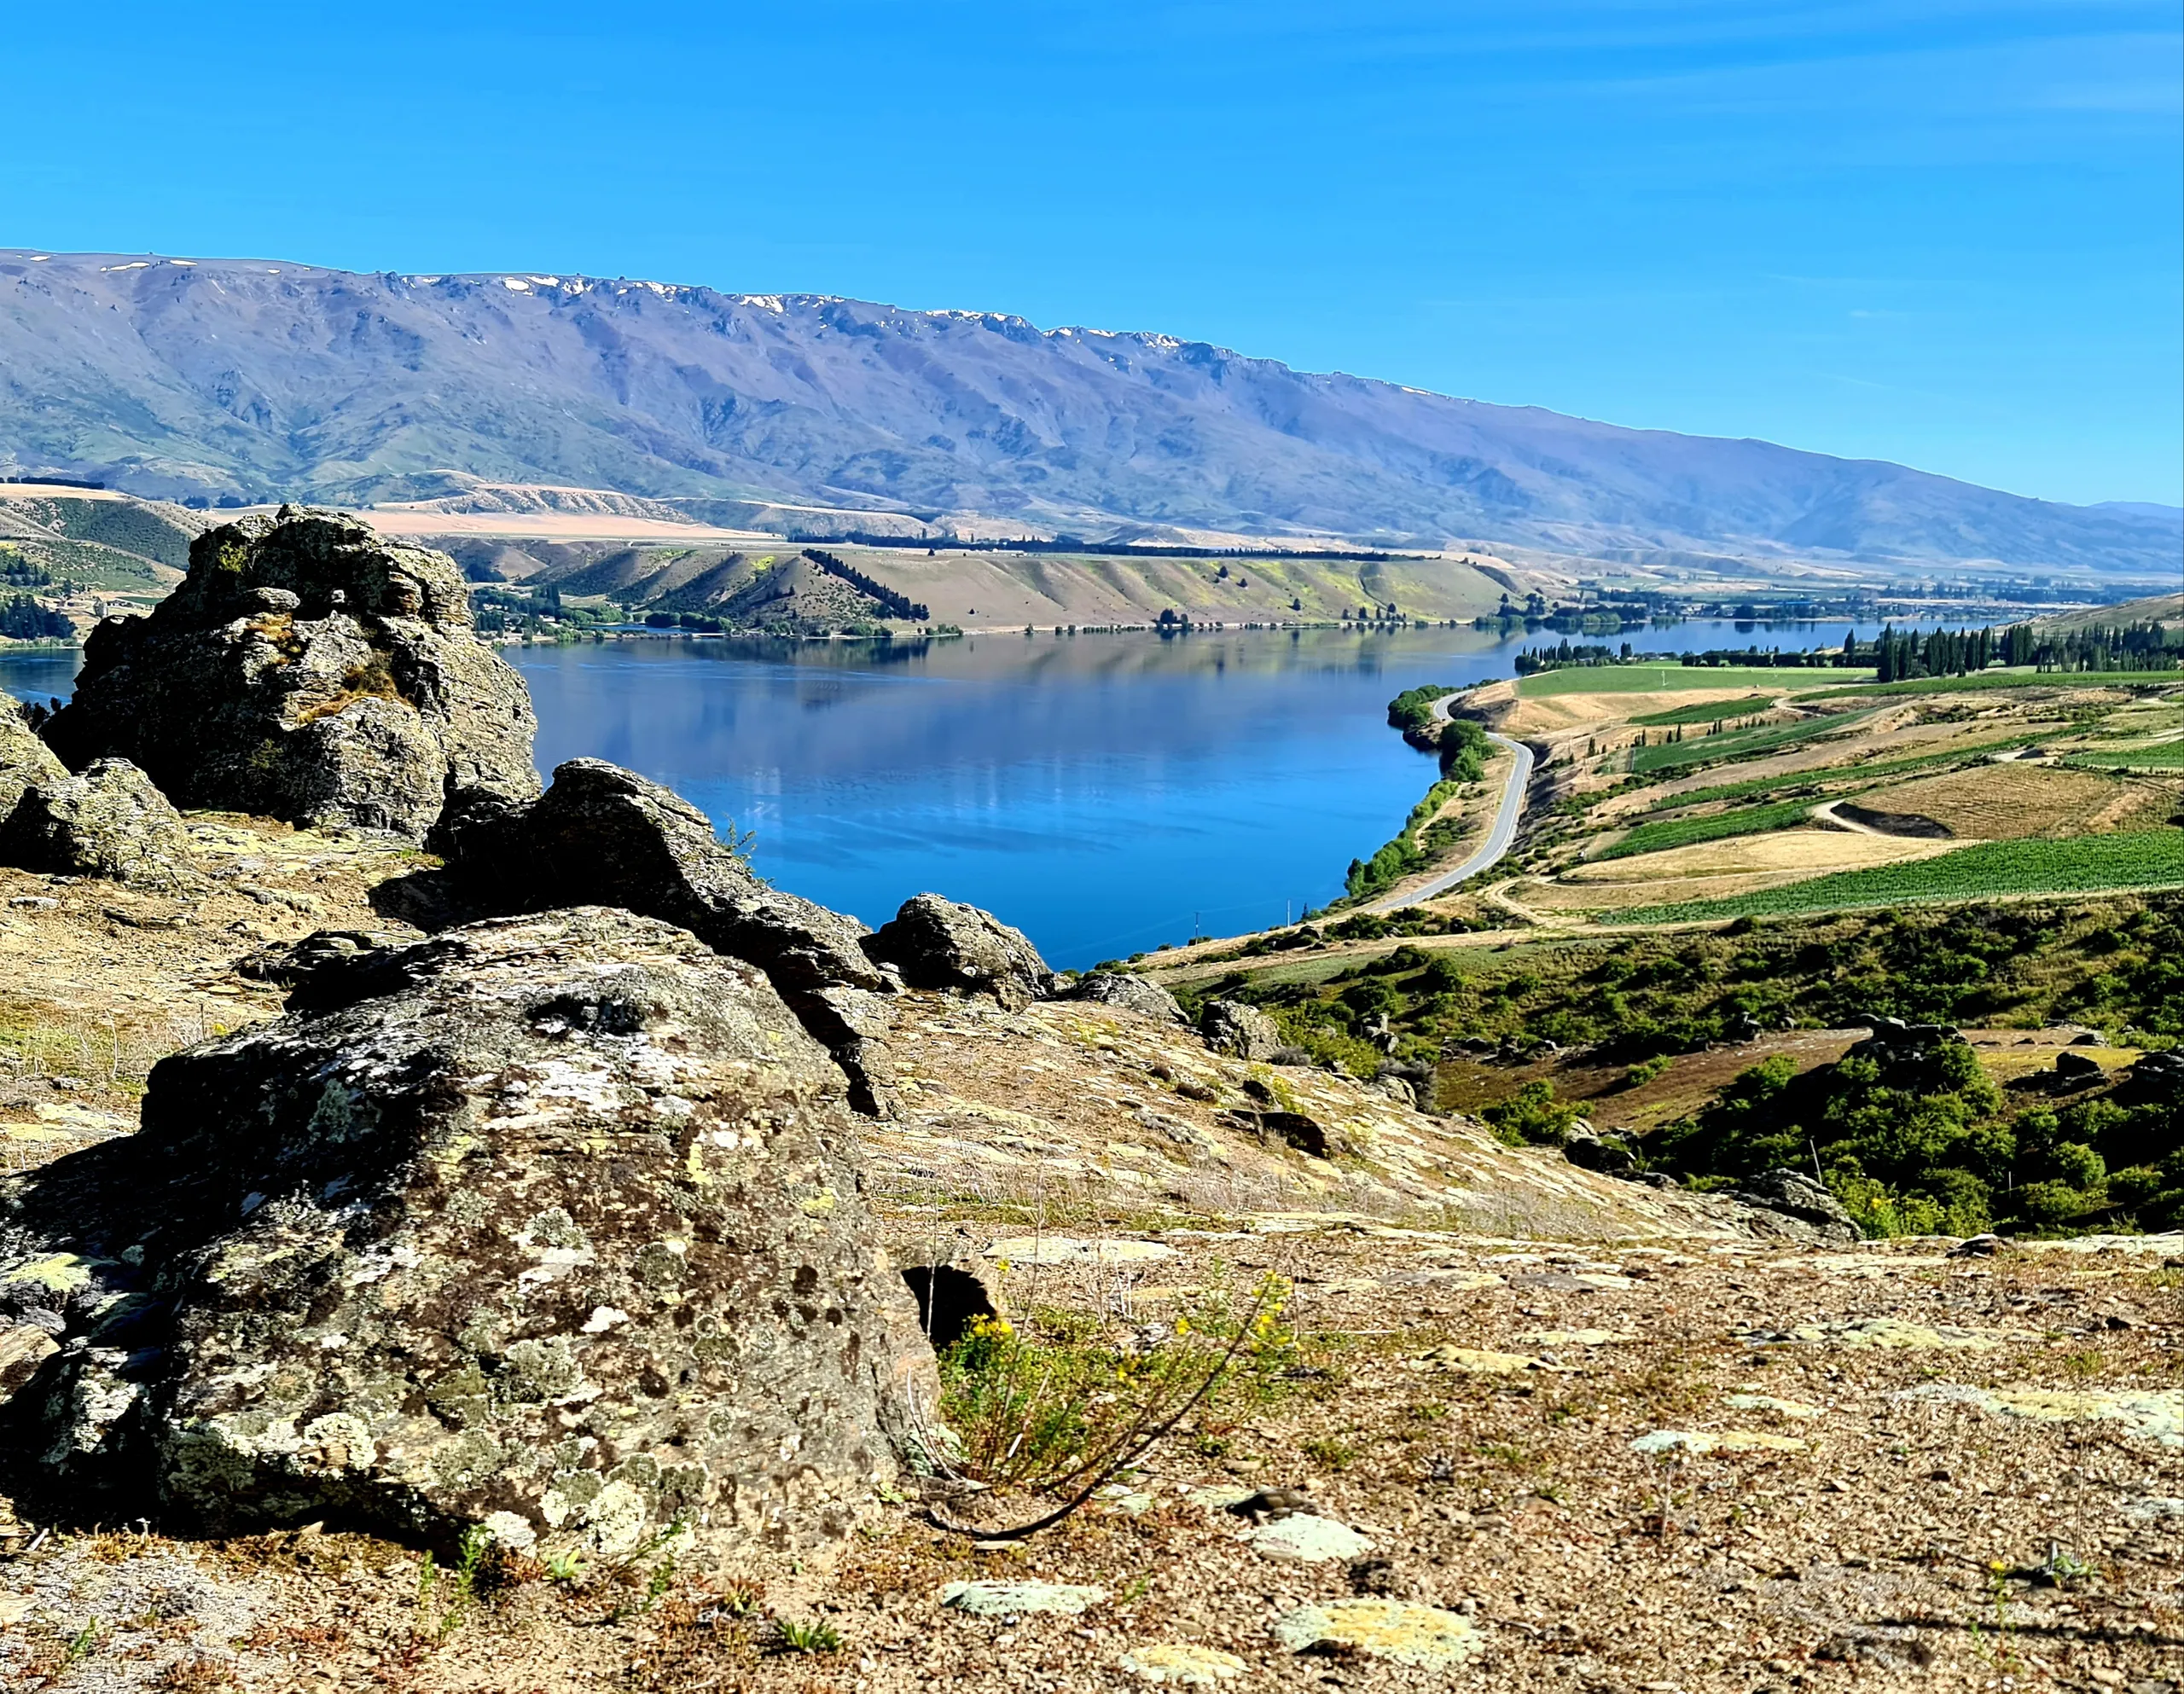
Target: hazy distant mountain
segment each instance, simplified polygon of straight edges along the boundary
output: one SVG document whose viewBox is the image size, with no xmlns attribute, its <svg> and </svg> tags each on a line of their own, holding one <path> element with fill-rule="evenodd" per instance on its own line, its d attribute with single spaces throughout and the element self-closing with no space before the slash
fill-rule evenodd
<svg viewBox="0 0 2184 1694">
<path fill-rule="evenodd" d="M 920 513 L 985 513 L 1089 536 L 1150 525 L 1424 542 L 1476 538 L 1632 559 L 1680 553 L 2080 568 L 2144 577 L 2177 569 L 2184 513 L 2077 508 L 2013 496 L 1882 462 L 1845 461 L 1759 443 L 1640 431 L 1287 367 L 1162 335 L 1036 328 L 998 314 L 915 311 L 830 298 L 733 296 L 703 288 L 581 277 L 362 276 L 271 262 L 49 255 L 0 251 L 0 468 L 92 476 L 148 496 L 384 501 L 445 495 L 452 472 L 498 482 L 570 484 L 655 497 L 729 496 Z"/>
</svg>

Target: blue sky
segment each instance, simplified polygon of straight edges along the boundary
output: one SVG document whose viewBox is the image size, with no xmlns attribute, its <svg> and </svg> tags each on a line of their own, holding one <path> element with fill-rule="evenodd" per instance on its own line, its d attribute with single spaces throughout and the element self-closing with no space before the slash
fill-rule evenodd
<svg viewBox="0 0 2184 1694">
<path fill-rule="evenodd" d="M 17 9 L 0 35 L 0 245 L 285 258 L 358 269 L 566 270 L 1017 312 L 1037 322 L 1161 330 L 1289 362 L 1615 421 L 1885 458 L 2051 499 L 2184 501 L 2184 47 L 2175 1 L 1890 0 L 1890 3 L 1536 0 L 1492 6 L 1372 0 L 1085 5 L 561 3 L 109 4 Z"/>
</svg>

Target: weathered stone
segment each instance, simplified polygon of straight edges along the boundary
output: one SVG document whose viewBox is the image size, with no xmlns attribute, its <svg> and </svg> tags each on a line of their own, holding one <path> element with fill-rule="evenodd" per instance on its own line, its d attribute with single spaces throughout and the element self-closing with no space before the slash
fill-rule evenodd
<svg viewBox="0 0 2184 1694">
<path fill-rule="evenodd" d="M 1223 1505 L 1222 1509 L 1252 1520 L 1256 1524 L 1269 1523 L 1301 1514 L 1318 1515 L 1321 1508 L 1301 1490 L 1285 1487 L 1275 1487 L 1253 1490 Z"/>
<path fill-rule="evenodd" d="M 1165 1023 L 1183 1024 L 1188 1022 L 1175 995 L 1161 985 L 1141 976 L 1122 972 L 1095 972 L 1079 980 L 1070 991 L 1069 997 L 1120 1007 Z"/>
<path fill-rule="evenodd" d="M 140 1131 L 0 1184 L 0 1308 L 66 1300 L 63 1349 L 9 1407 L 17 1427 L 1 1442 L 82 1510 L 158 1515 L 221 1531 L 338 1518 L 437 1541 L 480 1524 L 507 1545 L 625 1554 L 677 1521 L 724 1544 L 793 1545 L 841 1534 L 897 1467 L 890 1446 L 936 1387 L 909 1295 L 880 1250 L 860 1195 L 839 1074 L 758 972 L 654 920 L 594 907 L 479 924 L 363 960 L 339 975 L 349 996 L 165 1059 L 152 1073 Z"/>
<path fill-rule="evenodd" d="M 1734 1393 L 1725 1396 L 1724 1404 L 1733 1410 L 1763 1411 L 1799 1421 L 1815 1421 L 1825 1416 L 1823 1408 L 1803 1402 L 1754 1393 Z"/>
<path fill-rule="evenodd" d="M 1050 994 L 1054 977 L 1027 937 L 983 910 L 926 892 L 904 902 L 893 920 L 864 939 L 864 949 L 872 959 L 897 966 L 910 987 L 988 995 L 1014 1010 Z"/>
<path fill-rule="evenodd" d="M 1806 1227 L 1799 1233 L 1817 1240 L 1846 1242 L 1860 1240 L 1864 1236 L 1855 1220 L 1830 1192 L 1815 1180 L 1792 1169 L 1777 1168 L 1748 1179 L 1730 1192 L 1730 1198 L 1763 1211 L 1776 1213 Z"/>
<path fill-rule="evenodd" d="M 1348 1562 L 1370 1548 L 1370 1540 L 1339 1521 L 1307 1512 L 1292 1514 L 1246 1532 L 1246 1538 L 1262 1556 L 1292 1563 Z"/>
<path fill-rule="evenodd" d="M 2121 1424 L 2123 1436 L 2173 1447 L 2184 1447 L 2184 1389 L 2054 1389 L 2028 1387 L 1999 1389 L 1931 1383 L 1901 1391 L 1892 1398 L 1916 1401 L 1969 1404 L 1993 1415 L 2032 1422 L 2070 1424 L 2105 1423 Z"/>
<path fill-rule="evenodd" d="M 147 617 L 109 617 L 90 634 L 73 699 L 45 728 L 46 739 L 72 769 L 111 755 L 129 757 L 181 806 L 247 811 L 312 827 L 384 829 L 421 840 L 452 797 L 474 789 L 520 799 L 537 792 L 530 756 L 536 720 L 520 676 L 473 635 L 463 577 L 446 555 L 386 541 L 353 516 L 284 507 L 276 518 L 255 517 L 210 531 L 193 542 L 189 577 Z"/>
<path fill-rule="evenodd" d="M 235 967 L 239 976 L 293 989 L 322 975 L 351 966 L 370 955 L 409 944 L 415 937 L 391 931 L 321 930 L 289 944 L 269 946 L 241 960 Z"/>
<path fill-rule="evenodd" d="M 1176 1257 L 1176 1250 L 1164 1244 L 1122 1239 L 1091 1239 L 1054 1234 L 1031 1237 L 1008 1238 L 996 1240 L 985 1250 L 985 1256 L 1020 1265 L 1058 1266 L 1083 1263 L 1110 1264 L 1147 1262 Z"/>
<path fill-rule="evenodd" d="M 1199 1028 L 1210 1050 L 1249 1061 L 1269 1061 L 1284 1044 L 1281 1031 L 1270 1017 L 1247 1003 L 1229 1000 L 1207 1001 L 1199 1013 Z"/>
<path fill-rule="evenodd" d="M 550 788 L 526 808 L 475 803 L 460 810 L 437 838 L 473 908 L 506 914 L 586 903 L 611 904 L 686 928 L 717 951 L 758 966 L 851 1077 L 853 1105 L 884 1116 L 892 1102 L 893 1068 L 886 1038 L 892 1018 L 885 999 L 896 983 L 860 945 L 868 932 L 859 921 L 769 886 L 717 836 L 706 815 L 671 791 L 604 760 L 578 759 L 557 767 Z"/>
<path fill-rule="evenodd" d="M 1242 1675 L 1247 1668 L 1242 1658 L 1219 1649 L 1188 1643 L 1147 1643 L 1133 1647 L 1120 1656 L 1120 1667 L 1141 1680 L 1154 1685 L 1207 1687 Z"/>
<path fill-rule="evenodd" d="M 1107 1598 L 1107 1591 L 1095 1587 L 1028 1581 L 986 1580 L 957 1581 L 944 1585 L 938 1592 L 942 1605 L 979 1616 L 1010 1616 L 1042 1611 L 1077 1615 Z"/>
<path fill-rule="evenodd" d="M 1334 1600 L 1295 1609 L 1277 1618 L 1273 1627 L 1276 1638 L 1292 1651 L 1326 1650 L 1347 1651 L 1420 1668 L 1439 1669 L 1459 1664 L 1481 1652 L 1484 1645 L 1473 1624 L 1461 1616 L 1435 1607 L 1397 1600 L 1362 1598 Z"/>
<path fill-rule="evenodd" d="M 1707 1431 L 1658 1430 L 1634 1439 L 1630 1443 L 1632 1451 L 1652 1455 L 1679 1451 L 1701 1455 L 1716 1452 L 1747 1452 L 1755 1451 L 1802 1452 L 1808 1450 L 1808 1443 L 1801 1440 L 1765 1433 L 1734 1430 Z"/>
<path fill-rule="evenodd" d="M 1604 1140 L 1595 1135 L 1573 1134 L 1564 1142 L 1562 1150 L 1566 1161 L 1581 1168 L 1607 1175 L 1620 1175 L 1635 1169 L 1635 1157 L 1622 1143 Z"/>
<path fill-rule="evenodd" d="M 1889 1316 L 1867 1319 L 1821 1320 L 1774 1331 L 1743 1331 L 1739 1339 L 1752 1346 L 1803 1344 L 1865 1350 L 1984 1351 L 1999 1349 L 2009 1342 L 2033 1339 L 2030 1333 L 1938 1325 L 1927 1326 Z"/>
<path fill-rule="evenodd" d="M 193 866 L 189 838 L 178 814 L 141 770 L 123 758 L 96 760 L 78 776 L 67 776 L 26 789 L 0 829 L 0 862 L 49 873 L 98 877 L 158 891 L 178 893 L 200 885 L 202 879 Z"/>
<path fill-rule="evenodd" d="M 65 766 L 34 729 L 23 704 L 10 695 L 0 694 L 0 821 L 4 821 L 28 788 L 49 786 L 65 780 L 68 773 Z"/>
<path fill-rule="evenodd" d="M 2057 1076 L 2082 1082 L 2089 1082 L 2101 1077 L 2105 1074 L 2099 1062 L 2083 1053 L 2067 1048 L 2057 1053 L 2053 1069 Z"/>
</svg>

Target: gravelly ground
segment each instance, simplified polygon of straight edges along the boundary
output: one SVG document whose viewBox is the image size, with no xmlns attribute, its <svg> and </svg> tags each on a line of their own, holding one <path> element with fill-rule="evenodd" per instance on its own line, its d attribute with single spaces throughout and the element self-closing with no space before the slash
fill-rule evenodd
<svg viewBox="0 0 2184 1694">
<path fill-rule="evenodd" d="M 803 1567 L 591 1575 L 573 1588 L 533 1579 L 447 1617 L 446 1587 L 421 1604 L 416 1554 L 360 1537 L 318 1534 L 196 1545 L 127 1534 L 57 1536 L 0 1564 L 0 1663 L 25 1686 L 419 1689 L 1094 1689 L 1147 1686 L 1119 1662 L 1133 1645 L 1183 1641 L 1226 1650 L 1242 1667 L 1227 1686 L 1621 1691 L 1895 1688 L 2164 1688 L 2184 1662 L 2184 1240 L 1952 1260 L 1933 1242 L 1844 1251 L 1722 1246 L 1581 1250 L 1391 1230 L 1170 1236 L 1177 1256 L 1129 1268 L 1133 1323 L 1208 1278 L 1268 1269 L 1295 1277 L 1304 1374 L 1269 1401 L 1217 1407 L 1153 1457 L 1140 1502 L 1103 1502 L 1026 1544 L 983 1552 L 890 1506 L 849 1546 Z M 1449 1607 L 1476 1626 L 1478 1653 L 1438 1669 L 1283 1647 L 1271 1627 L 1299 1606 L 1364 1592 Z M 1371 1541 L 1362 1558 L 1313 1564 L 1271 1560 L 1246 1541 L 1246 1522 L 1194 1494 L 1288 1484 Z M 1109 1596 L 1081 1615 L 977 1619 L 938 1606 L 942 1583 L 986 1576 L 1094 1585 Z M 1009 1307 L 1114 1305 L 1121 1277 L 1019 1266 L 993 1276 Z M 770 1616 L 828 1621 L 844 1643 L 830 1654 L 765 1653 Z M 1712 1451 L 1636 1452 L 1632 1442 L 1665 1431 L 1733 1439 Z M 1953 1396 L 1955 1390 L 2046 1390 L 2020 1416 Z"/>
<path fill-rule="evenodd" d="M 1225 1125 L 1258 1106 L 1248 1068 L 1213 1059 L 1182 1033 L 1060 1006 L 1025 1016 L 922 1001 L 906 1008 L 907 1117 L 868 1148 L 892 1245 L 905 1262 L 944 1252 L 983 1269 L 1010 1312 L 1075 1311 L 1120 1337 L 1170 1320 L 1199 1291 L 1275 1273 L 1292 1281 L 1298 1371 L 1263 1397 L 1214 1403 L 1153 1454 L 1133 1501 L 1103 1500 L 1027 1544 L 983 1551 L 894 1502 L 828 1556 L 730 1569 L 653 1558 L 561 1585 L 539 1572 L 466 1603 L 411 1550 L 357 1535 L 307 1533 L 213 1542 L 0 1524 L 0 1685 L 73 1691 L 368 1689 L 442 1691 L 1143 1688 L 1124 1655 L 1175 1643 L 1233 1655 L 1231 1687 L 1649 1691 L 2034 1688 L 2167 1690 L 2184 1668 L 2184 1239 L 1952 1259 L 1937 1242 L 1825 1252 L 1740 1241 L 1711 1213 L 1519 1153 L 1323 1075 L 1275 1077 L 1316 1114 L 1370 1145 L 1355 1167 L 1330 1171 Z M 233 973 L 241 954 L 328 923 L 378 927 L 364 891 L 405 861 L 380 846 L 204 821 L 207 892 L 187 903 L 0 872 L 0 1160 L 32 1163 L 131 1127 L 144 1065 L 207 1028 L 272 1015 L 278 995 Z M 1446 1607 L 1475 1632 L 1470 1658 L 1439 1669 L 1283 1645 L 1276 1623 L 1359 1594 Z M 1368 1541 L 1359 1556 L 1311 1564 L 1269 1559 L 1223 1500 L 1280 1484 Z M 940 1607 L 943 1584 L 980 1578 L 1039 1578 L 1102 1591 L 1083 1613 L 983 1619 Z M 1472 1230 L 1593 1237 L 1582 1245 L 1437 1233 L 1388 1223 L 1405 1204 Z M 781 1620 L 830 1624 L 841 1646 L 812 1655 L 768 1651 Z M 1056 1227 L 1140 1247 L 1117 1263 L 1051 1250 Z M 987 1253 L 997 1237 L 1022 1237 L 1034 1196 L 1050 1227 L 1005 1271 Z"/>
</svg>

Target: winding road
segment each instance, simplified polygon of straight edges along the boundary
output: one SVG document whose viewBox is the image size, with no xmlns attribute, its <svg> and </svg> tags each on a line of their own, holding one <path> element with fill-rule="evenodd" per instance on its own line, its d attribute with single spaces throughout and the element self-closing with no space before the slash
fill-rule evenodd
<svg viewBox="0 0 2184 1694">
<path fill-rule="evenodd" d="M 1364 905 L 1362 911 L 1383 914 L 1414 906 L 1434 898 L 1496 863 L 1510 849 L 1535 763 L 1531 750 L 1518 742 L 1495 732 L 1487 732 L 1489 741 L 1513 755 L 1513 764 L 1486 841 L 1455 867 L 1406 892 L 1388 895 Z M 1454 693 L 1434 702 L 1432 709 L 1436 722 L 1446 722 L 1449 705 L 1458 696 Z"/>
</svg>

